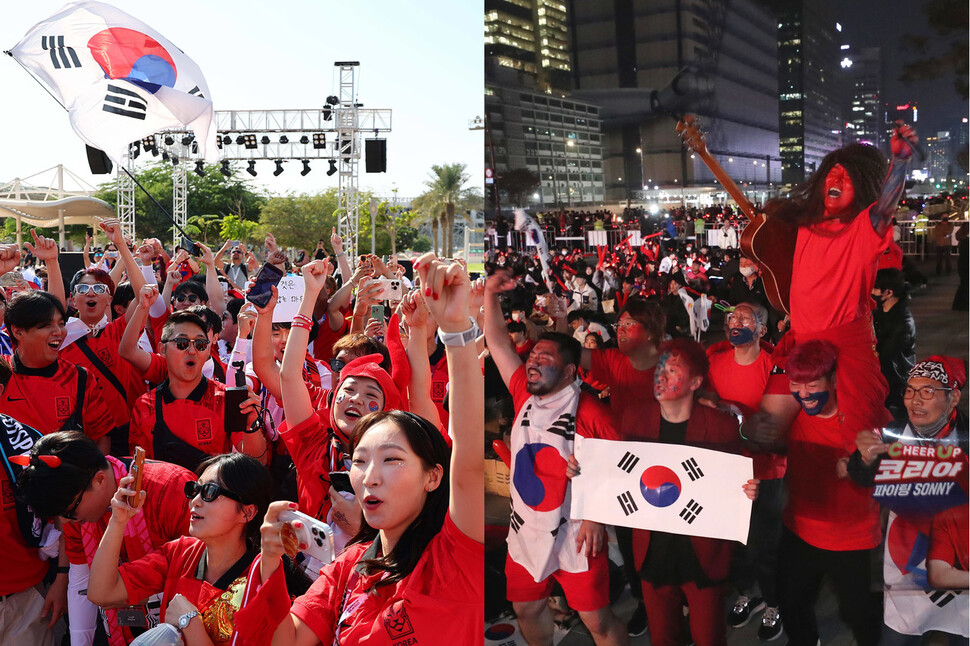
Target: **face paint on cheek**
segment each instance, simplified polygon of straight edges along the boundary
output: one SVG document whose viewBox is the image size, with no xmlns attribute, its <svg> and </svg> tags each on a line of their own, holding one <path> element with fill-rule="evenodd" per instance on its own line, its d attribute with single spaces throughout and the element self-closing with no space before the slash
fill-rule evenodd
<svg viewBox="0 0 970 646">
<path fill-rule="evenodd" d="M 340 403 L 346 399 L 346 395 L 345 393 L 341 393 L 337 395 L 335 402 L 339 404 Z"/>
<path fill-rule="evenodd" d="M 373 401 L 368 402 L 368 407 L 370 411 L 371 412 L 375 412 L 379 410 L 379 406 L 377 402 Z"/>
</svg>

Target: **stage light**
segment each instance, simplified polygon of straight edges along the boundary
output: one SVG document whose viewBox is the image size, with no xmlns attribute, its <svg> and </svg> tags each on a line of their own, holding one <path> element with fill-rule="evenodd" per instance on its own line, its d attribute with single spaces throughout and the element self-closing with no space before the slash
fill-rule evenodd
<svg viewBox="0 0 970 646">
<path fill-rule="evenodd" d="M 240 135 L 239 134 L 234 142 L 238 145 L 243 145 L 245 141 L 245 136 L 241 134 Z"/>
<path fill-rule="evenodd" d="M 229 165 L 229 160 L 222 160 L 220 171 L 224 176 L 229 177 L 232 172 Z"/>
<path fill-rule="evenodd" d="M 154 156 L 158 156 L 158 152 L 156 142 L 154 135 L 147 137 L 142 139 L 142 146 L 146 152 L 151 152 Z"/>
<path fill-rule="evenodd" d="M 173 166 L 178 166 L 179 164 L 179 159 L 176 155 L 172 154 L 171 159 Z"/>
<path fill-rule="evenodd" d="M 276 167 L 273 173 L 274 176 L 278 176 L 283 173 L 283 167 L 282 160 L 277 160 L 275 161 Z"/>
<path fill-rule="evenodd" d="M 332 120 L 332 108 L 328 105 L 324 105 L 322 109 L 322 115 L 324 121 L 328 121 Z"/>
<path fill-rule="evenodd" d="M 164 138 L 164 143 L 169 146 L 174 145 L 174 139 L 171 135 L 166 135 Z"/>
<path fill-rule="evenodd" d="M 330 158 L 329 163 L 329 168 L 327 172 L 327 176 L 330 176 L 334 175 L 337 171 L 336 161 Z"/>
<path fill-rule="evenodd" d="M 309 139 L 306 135 L 302 135 L 300 139 L 300 144 L 304 145 L 308 144 L 310 140 Z"/>
<path fill-rule="evenodd" d="M 313 149 L 322 149 L 326 147 L 326 137 L 325 133 L 313 133 Z"/>
<path fill-rule="evenodd" d="M 270 138 L 265 135 L 261 137 L 260 142 L 260 143 L 264 145 L 268 145 L 270 142 Z"/>
<path fill-rule="evenodd" d="M 255 161 L 251 159 L 248 163 L 248 166 L 247 171 L 251 176 L 256 177 L 257 173 L 255 169 Z"/>
<path fill-rule="evenodd" d="M 311 170 L 308 160 L 302 160 L 303 168 L 301 172 L 301 176 L 306 176 Z"/>
<path fill-rule="evenodd" d="M 256 149 L 258 145 L 256 135 L 254 134 L 244 134 L 243 137 L 244 145 L 246 149 Z"/>
<path fill-rule="evenodd" d="M 169 161 L 169 156 L 167 152 L 166 151 L 162 151 L 161 154 L 162 160 L 166 162 Z"/>
<path fill-rule="evenodd" d="M 280 144 L 288 144 L 289 142 L 289 138 L 285 135 L 281 135 L 279 140 Z"/>
<path fill-rule="evenodd" d="M 339 104 L 339 99 L 336 95 L 331 95 L 327 97 L 326 102 L 328 105 L 332 105 L 334 106 Z"/>
<path fill-rule="evenodd" d="M 205 176 L 204 162 L 201 160 L 196 161 L 196 166 L 194 172 L 201 177 Z"/>
<path fill-rule="evenodd" d="M 225 145 L 229 145 L 232 143 L 232 139 L 229 135 L 225 135 L 222 139 L 222 143 Z"/>
<path fill-rule="evenodd" d="M 140 154 L 141 149 L 140 142 L 136 141 L 129 145 L 129 153 L 132 159 L 136 159 Z"/>
<path fill-rule="evenodd" d="M 186 135 L 182 137 L 181 141 L 182 145 L 187 146 L 189 146 L 193 141 L 194 137 L 191 135 Z"/>
</svg>

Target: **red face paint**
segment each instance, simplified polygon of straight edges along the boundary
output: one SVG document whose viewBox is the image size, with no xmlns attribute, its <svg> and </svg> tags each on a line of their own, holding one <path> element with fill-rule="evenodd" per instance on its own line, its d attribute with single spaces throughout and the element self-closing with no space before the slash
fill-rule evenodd
<svg viewBox="0 0 970 646">
<path fill-rule="evenodd" d="M 848 173 L 844 167 L 837 163 L 825 178 L 825 198 L 824 203 L 826 216 L 840 216 L 852 211 L 855 198 L 854 186 Z"/>
</svg>

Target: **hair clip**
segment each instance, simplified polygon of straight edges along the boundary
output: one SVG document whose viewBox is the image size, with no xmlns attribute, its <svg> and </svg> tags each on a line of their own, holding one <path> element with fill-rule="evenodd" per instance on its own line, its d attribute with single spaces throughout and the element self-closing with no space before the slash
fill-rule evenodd
<svg viewBox="0 0 970 646">
<path fill-rule="evenodd" d="M 51 468 L 56 468 L 62 465 L 62 461 L 59 457 L 52 455 L 43 455 L 31 456 L 27 454 L 23 455 L 16 455 L 9 458 L 9 462 L 25 467 L 29 466 L 32 460 L 36 459 Z"/>
</svg>

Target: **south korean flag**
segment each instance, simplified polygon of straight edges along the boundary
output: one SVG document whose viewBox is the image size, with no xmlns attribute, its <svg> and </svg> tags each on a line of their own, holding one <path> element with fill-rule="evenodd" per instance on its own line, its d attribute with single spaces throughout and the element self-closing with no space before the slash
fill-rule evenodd
<svg viewBox="0 0 970 646">
<path fill-rule="evenodd" d="M 695 536 L 732 540 L 746 543 L 752 503 L 742 490 L 742 485 L 752 477 L 752 459 L 747 457 L 694 447 L 656 443 L 610 441 L 584 438 L 577 434 L 575 440 L 575 455 L 582 472 L 572 480 L 572 518 L 591 520 L 606 524 Z"/>
</svg>

